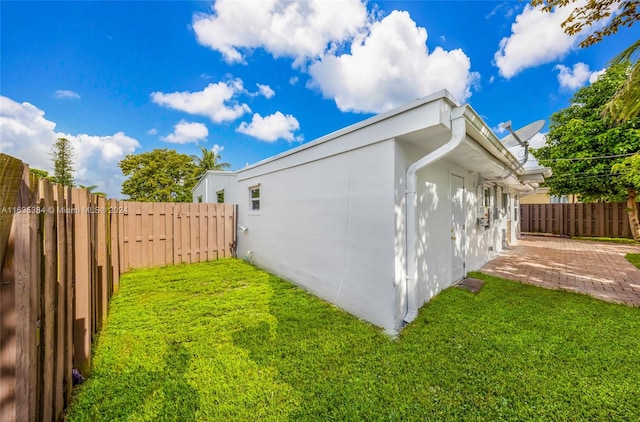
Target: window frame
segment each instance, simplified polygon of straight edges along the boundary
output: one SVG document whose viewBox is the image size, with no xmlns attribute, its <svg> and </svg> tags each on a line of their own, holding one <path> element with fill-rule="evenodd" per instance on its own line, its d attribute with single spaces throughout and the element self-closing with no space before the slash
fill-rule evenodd
<svg viewBox="0 0 640 422">
<path fill-rule="evenodd" d="M 224 195 L 225 193 L 224 189 L 221 190 L 216 192 L 216 197 L 217 203 L 224 203 L 225 199 Z M 222 197 L 222 201 L 221 199 Z"/>
<path fill-rule="evenodd" d="M 261 188 L 261 184 L 256 184 L 258 185 L 253 185 L 248 188 L 249 196 L 249 214 L 255 215 L 259 215 L 262 210 L 261 205 L 262 195 Z M 257 192 L 257 196 L 254 196 L 254 192 L 258 191 Z"/>
</svg>

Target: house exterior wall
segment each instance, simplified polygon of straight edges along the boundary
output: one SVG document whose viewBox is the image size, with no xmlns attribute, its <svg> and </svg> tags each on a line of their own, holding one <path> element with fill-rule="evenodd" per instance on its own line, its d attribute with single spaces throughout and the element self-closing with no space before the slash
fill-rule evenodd
<svg viewBox="0 0 640 422">
<path fill-rule="evenodd" d="M 513 220 L 514 202 L 517 202 L 517 193 L 510 191 L 504 186 L 484 182 L 479 174 L 444 158 L 418 171 L 418 244 L 417 249 L 418 265 L 417 298 L 420 306 L 457 281 L 452 279 L 453 247 L 451 236 L 452 202 L 451 182 L 452 176 L 462 177 L 464 181 L 464 192 L 465 224 L 464 237 L 465 273 L 479 269 L 503 250 L 502 236 L 506 231 L 509 218 L 508 210 Z M 406 277 L 406 264 L 405 259 L 406 241 L 404 213 L 403 209 L 406 205 L 404 190 L 398 183 L 406 177 L 406 170 L 410 164 L 428 153 L 405 142 L 396 142 L 395 177 L 397 185 L 395 192 L 395 252 L 396 256 L 395 263 L 396 291 L 395 316 L 401 322 L 406 304 L 406 288 L 402 280 Z M 477 208 L 483 206 L 484 187 L 492 188 L 496 187 L 494 207 L 498 210 L 497 219 L 491 219 L 489 227 L 480 226 L 477 219 Z M 512 221 L 510 242 L 514 242 L 518 235 L 519 226 Z M 509 193 L 508 199 L 512 203 L 511 207 L 505 202 L 503 207 L 502 192 Z"/>
<path fill-rule="evenodd" d="M 202 202 L 207 203 L 218 203 L 217 193 L 224 190 L 224 203 L 237 203 L 238 198 L 236 197 L 237 187 L 237 174 L 235 173 L 223 171 L 209 171 L 200 180 L 194 188 L 192 192 L 193 202 L 199 202 L 199 197 L 202 197 Z"/>
<path fill-rule="evenodd" d="M 341 130 L 233 173 L 212 172 L 194 188 L 194 201 L 200 195 L 214 203 L 217 190 L 224 189 L 227 202 L 238 203 L 238 256 L 245 259 L 390 332 L 397 332 L 405 322 L 413 319 L 418 307 L 471 271 L 478 269 L 519 236 L 518 192 L 532 189 L 519 183 L 511 166 L 518 163 L 502 146 L 476 113 L 467 106 L 459 106 L 444 92 Z M 465 268 L 453 275 L 452 208 L 452 180 L 458 182 L 463 179 L 461 219 Z M 485 188 L 491 193 L 492 218 L 487 228 L 478 222 L 478 208 L 485 204 Z M 407 230 L 415 220 L 417 240 L 408 245 Z M 415 163 L 410 173 L 416 176 L 407 184 L 408 169 Z M 407 200 L 417 201 L 417 209 L 408 206 Z M 407 214 L 418 218 L 407 221 Z M 423 166 L 416 174 L 413 168 Z M 259 201 L 259 210 L 252 208 Z"/>
<path fill-rule="evenodd" d="M 393 140 L 386 140 L 365 147 L 342 152 L 316 160 L 307 161 L 304 165 L 282 166 L 282 161 L 264 165 L 260 172 L 240 172 L 237 183 L 238 211 L 238 224 L 248 229 L 238 232 L 238 256 L 249 260 L 270 272 L 295 283 L 354 314 L 390 331 L 396 328 L 393 312 L 394 292 L 394 228 L 392 223 L 394 214 L 393 157 Z M 258 186 L 260 190 L 260 210 L 255 212 L 250 209 L 249 188 Z"/>
<path fill-rule="evenodd" d="M 521 197 L 521 204 L 539 204 L 562 203 L 578 203 L 577 195 L 573 195 L 551 196 L 549 193 L 549 188 L 539 188 L 537 192 L 533 194 Z"/>
</svg>

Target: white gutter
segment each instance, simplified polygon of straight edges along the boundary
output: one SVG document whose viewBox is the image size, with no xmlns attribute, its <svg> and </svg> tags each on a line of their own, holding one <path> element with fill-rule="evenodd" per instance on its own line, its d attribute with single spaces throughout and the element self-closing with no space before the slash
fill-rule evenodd
<svg viewBox="0 0 640 422">
<path fill-rule="evenodd" d="M 418 312 L 417 291 L 418 264 L 416 251 L 417 247 L 417 183 L 417 171 L 435 162 L 450 153 L 462 143 L 466 136 L 466 128 L 464 114 L 467 109 L 467 104 L 454 108 L 451 112 L 451 127 L 452 135 L 449 141 L 429 154 L 410 165 L 406 173 L 407 188 L 405 193 L 406 211 L 406 282 L 405 286 L 407 307 L 404 321 L 408 323 L 415 319 Z"/>
</svg>

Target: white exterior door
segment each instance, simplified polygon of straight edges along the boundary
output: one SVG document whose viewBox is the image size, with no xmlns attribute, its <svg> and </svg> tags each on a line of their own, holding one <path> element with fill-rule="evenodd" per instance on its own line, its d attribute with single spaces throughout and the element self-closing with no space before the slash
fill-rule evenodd
<svg viewBox="0 0 640 422">
<path fill-rule="evenodd" d="M 465 272 L 465 212 L 464 189 L 464 178 L 455 175 L 451 175 L 451 239 L 452 261 L 452 284 L 464 278 Z"/>
</svg>

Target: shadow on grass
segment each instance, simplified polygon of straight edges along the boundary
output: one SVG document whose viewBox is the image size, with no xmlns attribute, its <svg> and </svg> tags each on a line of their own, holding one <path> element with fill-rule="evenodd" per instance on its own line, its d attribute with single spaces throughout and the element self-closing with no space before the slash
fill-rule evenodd
<svg viewBox="0 0 640 422">
<path fill-rule="evenodd" d="M 423 307 L 417 319 L 393 340 L 382 331 L 284 281 L 236 260 L 149 271 L 127 281 L 113 305 L 108 327 L 100 345 L 96 368 L 78 398 L 74 421 L 259 420 L 638 420 L 640 403 L 635 386 L 640 385 L 640 346 L 640 321 L 637 309 L 608 304 L 585 296 L 544 289 L 478 274 L 487 284 L 476 296 L 459 289 L 447 289 Z"/>
<path fill-rule="evenodd" d="M 622 368 L 633 367 L 639 358 L 626 355 L 627 348 L 615 343 L 621 333 L 637 330 L 637 324 L 632 322 L 617 334 L 611 333 L 607 316 L 627 309 L 608 306 L 593 299 L 535 288 L 478 274 L 489 283 L 477 297 L 460 290 L 449 289 L 423 308 L 418 319 L 405 329 L 398 340 L 390 339 L 377 329 L 365 323 L 353 324 L 353 318 L 332 306 L 317 300 L 296 301 L 297 307 L 288 306 L 288 297 L 307 294 L 289 287 L 275 277 L 268 279 L 274 294 L 269 307 L 275 322 L 263 322 L 236 331 L 232 337 L 235 345 L 248 351 L 250 359 L 263 369 L 275 368 L 277 379 L 289 385 L 300 397 L 300 406 L 289 416 L 295 420 L 308 420 L 320 415 L 324 420 L 459 420 L 470 418 L 481 420 L 562 419 L 572 414 L 582 420 L 631 415 L 628 408 L 610 397 L 631 403 L 636 400 L 626 384 L 637 377 L 622 369 L 611 369 L 612 362 L 619 362 Z M 605 357 L 591 350 L 609 353 Z"/>
<path fill-rule="evenodd" d="M 187 422 L 195 421 L 199 405 L 198 392 L 189 384 L 186 374 L 189 368 L 191 357 L 186 348 L 180 343 L 172 341 L 168 346 L 165 358 L 165 374 L 163 386 L 162 386 L 164 398 L 163 406 L 158 413 L 159 419 L 172 419 L 179 415 L 179 420 Z"/>
<path fill-rule="evenodd" d="M 71 420 L 147 420 L 192 422 L 197 420 L 196 415 L 199 408 L 199 399 L 198 392 L 188 383 L 186 375 L 190 364 L 191 356 L 183 345 L 173 341 L 168 343 L 164 359 L 164 368 L 160 371 L 137 370 L 133 372 L 128 371 L 117 376 L 128 381 L 110 384 L 111 389 L 115 384 L 123 388 L 118 391 L 109 391 L 108 397 L 112 405 L 105 407 L 102 402 L 105 397 L 95 396 L 96 393 L 105 392 L 99 387 L 90 388 L 89 394 L 93 397 L 86 397 L 79 405 Z M 94 381 L 90 378 L 89 383 Z"/>
</svg>

